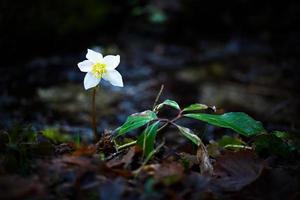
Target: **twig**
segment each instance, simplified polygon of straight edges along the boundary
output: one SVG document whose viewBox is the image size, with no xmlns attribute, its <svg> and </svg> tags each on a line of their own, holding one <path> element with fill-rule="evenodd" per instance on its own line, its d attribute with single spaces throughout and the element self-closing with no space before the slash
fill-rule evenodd
<svg viewBox="0 0 300 200">
<path fill-rule="evenodd" d="M 117 152 L 116 152 L 112 154 L 106 158 L 105 157 L 105 161 L 107 161 L 111 159 L 125 151 L 125 149 L 122 150 Z"/>
<path fill-rule="evenodd" d="M 156 106 L 159 99 L 163 91 L 164 87 L 164 85 L 162 84 L 160 89 L 158 93 L 154 102 L 152 110 L 154 110 L 155 106 Z"/>
</svg>

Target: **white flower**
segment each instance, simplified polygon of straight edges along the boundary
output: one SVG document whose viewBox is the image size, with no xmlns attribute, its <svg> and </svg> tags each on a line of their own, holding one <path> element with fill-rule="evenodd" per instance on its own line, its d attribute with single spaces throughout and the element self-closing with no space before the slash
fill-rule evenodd
<svg viewBox="0 0 300 200">
<path fill-rule="evenodd" d="M 116 70 L 114 69 L 119 65 L 120 61 L 120 56 L 118 55 L 114 56 L 112 55 L 108 55 L 104 57 L 103 57 L 101 53 L 96 52 L 92 50 L 88 49 L 88 51 L 86 55 L 87 60 L 85 60 L 82 62 L 78 63 L 78 65 L 79 69 L 83 72 L 87 72 L 84 79 L 84 87 L 86 90 L 96 86 L 99 84 L 102 78 L 107 81 L 109 81 L 112 85 L 120 87 L 123 87 L 123 82 L 121 74 Z"/>
</svg>

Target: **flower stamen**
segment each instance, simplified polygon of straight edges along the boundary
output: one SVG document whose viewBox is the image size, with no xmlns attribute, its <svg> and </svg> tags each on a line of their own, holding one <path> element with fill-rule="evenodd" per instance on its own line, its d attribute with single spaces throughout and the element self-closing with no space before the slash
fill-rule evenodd
<svg viewBox="0 0 300 200">
<path fill-rule="evenodd" d="M 92 70 L 91 71 L 94 76 L 98 78 L 102 78 L 102 77 L 106 72 L 107 74 L 106 64 L 102 63 L 96 63 L 92 66 Z"/>
</svg>

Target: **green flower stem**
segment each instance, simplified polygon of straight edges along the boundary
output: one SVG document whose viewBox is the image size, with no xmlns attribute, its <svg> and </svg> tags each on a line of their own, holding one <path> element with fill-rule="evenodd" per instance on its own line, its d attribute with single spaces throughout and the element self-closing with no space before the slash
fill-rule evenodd
<svg viewBox="0 0 300 200">
<path fill-rule="evenodd" d="M 98 139 L 97 128 L 96 113 L 96 87 L 94 87 L 92 93 L 92 125 L 94 137 L 94 140 L 97 142 L 99 138 Z"/>
</svg>

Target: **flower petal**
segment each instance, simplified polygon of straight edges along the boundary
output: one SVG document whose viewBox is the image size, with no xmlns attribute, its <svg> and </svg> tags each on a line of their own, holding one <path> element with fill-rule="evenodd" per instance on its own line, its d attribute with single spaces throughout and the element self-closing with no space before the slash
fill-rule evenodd
<svg viewBox="0 0 300 200">
<path fill-rule="evenodd" d="M 113 70 L 114 69 L 119 65 L 120 61 L 120 56 L 118 55 L 115 56 L 111 55 L 107 55 L 109 56 L 105 56 L 103 60 L 103 62 L 107 65 L 107 69 L 109 70 Z"/>
<path fill-rule="evenodd" d="M 91 61 L 95 63 L 97 62 L 101 62 L 103 59 L 103 58 L 102 54 L 94 51 L 90 49 L 88 49 L 88 51 L 86 55 L 86 58 Z"/>
<path fill-rule="evenodd" d="M 90 72 L 92 69 L 93 62 L 92 62 L 88 60 L 84 60 L 83 62 L 78 63 L 78 65 L 79 69 L 83 72 Z"/>
<path fill-rule="evenodd" d="M 96 78 L 92 73 L 89 72 L 85 75 L 84 80 L 84 87 L 86 90 L 96 86 L 98 85 L 101 79 Z"/>
<path fill-rule="evenodd" d="M 120 87 L 123 87 L 123 82 L 121 74 L 116 70 L 113 70 L 109 71 L 105 74 L 103 75 L 103 79 L 109 81 L 112 85 Z"/>
</svg>

